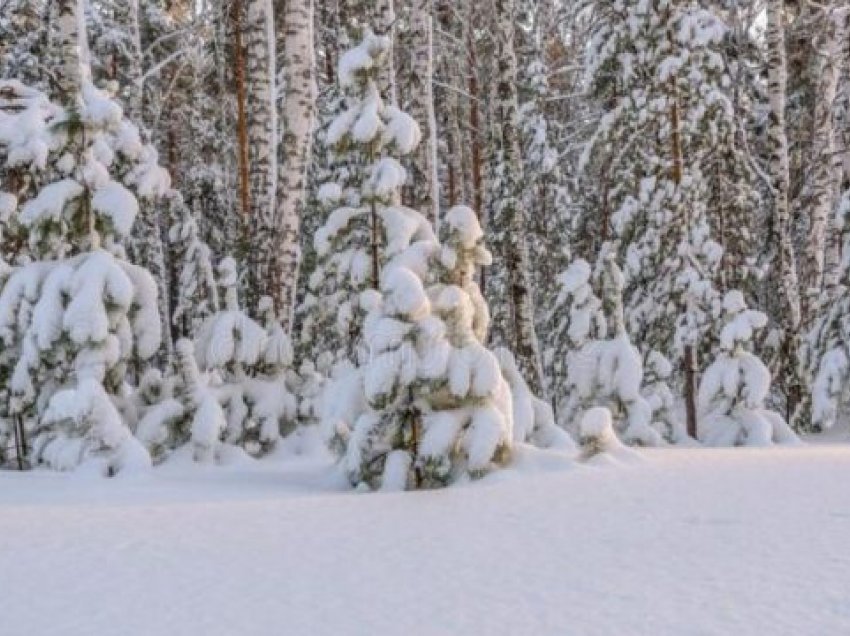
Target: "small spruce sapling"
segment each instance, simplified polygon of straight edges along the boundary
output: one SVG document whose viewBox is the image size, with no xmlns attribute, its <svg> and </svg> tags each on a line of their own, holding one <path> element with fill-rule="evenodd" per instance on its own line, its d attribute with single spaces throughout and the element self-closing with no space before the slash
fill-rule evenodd
<svg viewBox="0 0 850 636">
<path fill-rule="evenodd" d="M 770 372 L 760 358 L 749 351 L 755 333 L 767 325 L 767 318 L 763 313 L 748 309 L 740 291 L 734 290 L 726 293 L 723 302 L 725 324 L 720 333 L 720 353 L 704 372 L 700 385 L 698 399 L 699 415 L 697 432 L 700 441 L 710 446 L 726 446 L 741 445 L 762 446 L 774 443 L 794 443 L 799 440 L 779 414 L 766 408 L 764 403 L 770 388 L 771 379 Z"/>
</svg>

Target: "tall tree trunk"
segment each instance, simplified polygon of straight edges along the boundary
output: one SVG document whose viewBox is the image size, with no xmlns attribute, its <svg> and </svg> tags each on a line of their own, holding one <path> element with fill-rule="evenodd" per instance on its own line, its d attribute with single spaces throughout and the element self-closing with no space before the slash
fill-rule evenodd
<svg viewBox="0 0 850 636">
<path fill-rule="evenodd" d="M 836 201 L 840 179 L 840 167 L 836 166 L 836 148 L 833 115 L 841 64 L 841 48 L 847 37 L 843 17 L 831 1 L 821 9 L 822 19 L 817 22 L 821 27 L 815 35 L 814 56 L 817 70 L 813 122 L 813 136 L 810 156 L 812 171 L 802 197 L 811 215 L 801 263 L 801 280 L 803 291 L 803 325 L 809 325 L 814 317 L 824 285 L 825 261 L 829 249 L 827 228 L 831 226 L 830 220 Z"/>
<path fill-rule="evenodd" d="M 280 193 L 278 204 L 277 218 L 280 234 L 276 252 L 278 259 L 275 269 L 275 289 L 273 295 L 283 324 L 291 327 L 294 311 L 295 293 L 300 255 L 299 245 L 300 215 L 306 198 L 307 172 L 310 157 L 315 105 L 315 65 L 313 51 L 313 0 L 287 0 L 285 21 L 284 72 L 286 91 L 282 117 L 284 162 L 279 173 Z"/>
<path fill-rule="evenodd" d="M 472 205 L 482 227 L 486 228 L 484 214 L 483 170 L 483 160 L 481 126 L 481 107 L 476 46 L 472 24 L 474 16 L 474 6 L 471 0 L 467 6 L 467 14 L 463 24 L 463 41 L 466 48 L 466 56 L 467 88 L 469 95 L 469 125 L 471 141 L 471 163 L 470 168 L 472 199 Z M 482 294 L 486 291 L 486 277 L 484 268 L 482 268 L 479 277 L 480 287 Z"/>
<path fill-rule="evenodd" d="M 394 56 L 394 23 L 396 18 L 394 8 L 394 0 L 375 0 L 374 11 L 375 31 L 390 38 L 391 46 L 387 56 L 387 61 L 380 71 L 378 79 L 378 88 L 382 97 L 392 104 L 397 104 Z"/>
<path fill-rule="evenodd" d="M 696 406 L 697 384 L 697 363 L 696 358 L 697 342 L 687 342 L 683 349 L 684 395 L 686 418 L 686 429 L 689 436 L 697 438 L 697 411 Z M 684 170 L 684 164 L 681 134 L 681 115 L 680 110 L 677 79 L 674 74 L 669 81 L 670 120 L 671 132 L 671 178 L 677 189 L 681 186 Z M 690 232 L 691 219 L 686 217 L 686 227 L 680 229 L 685 236 Z M 671 47 L 675 46 L 673 32 L 667 32 Z M 685 306 L 685 311 L 690 311 L 690 307 Z"/>
<path fill-rule="evenodd" d="M 438 216 L 439 198 L 438 189 L 436 147 L 437 141 L 433 91 L 433 31 L 431 11 L 431 0 L 413 0 L 411 11 L 411 44 L 413 51 L 413 59 L 410 77 L 410 101 L 409 113 L 416 121 L 422 130 L 423 140 L 412 156 L 412 164 L 414 172 L 410 181 L 412 185 L 410 189 L 410 206 L 423 213 L 438 230 Z"/>
<path fill-rule="evenodd" d="M 532 392 L 542 397 L 545 390 L 541 359 L 534 321 L 534 303 L 530 280 L 530 269 L 525 212 L 522 207 L 520 194 L 524 179 L 518 131 L 517 62 L 514 44 L 515 5 L 513 0 L 493 0 L 494 16 L 496 21 L 495 38 L 497 65 L 495 116 L 499 163 L 496 174 L 501 183 L 497 192 L 491 193 L 497 197 L 494 208 L 495 214 L 491 227 L 501 235 L 497 244 L 500 249 L 506 282 L 511 324 L 499 326 L 503 334 L 511 339 L 517 361 Z"/>
<path fill-rule="evenodd" d="M 115 12 L 116 22 L 122 26 L 127 36 L 126 46 L 129 52 L 125 55 L 121 56 L 116 53 L 119 65 L 124 67 L 121 72 L 125 79 L 123 88 L 125 109 L 131 121 L 138 126 L 142 127 L 143 96 L 142 75 L 142 63 L 143 59 L 139 13 L 139 0 L 120 0 L 115 3 Z"/>
<path fill-rule="evenodd" d="M 769 0 L 767 8 L 768 87 L 770 109 L 768 135 L 770 147 L 770 175 L 774 190 L 773 223 L 775 254 L 775 272 L 779 279 L 779 317 L 784 336 L 779 359 L 779 370 L 788 388 L 786 410 L 789 415 L 794 411 L 800 398 L 801 382 L 797 361 L 801 312 L 797 274 L 791 234 L 789 206 L 789 164 L 785 114 L 787 77 L 784 30 L 784 0 Z"/>
<path fill-rule="evenodd" d="M 231 4 L 231 24 L 233 31 L 233 64 L 237 111 L 237 148 L 239 193 L 241 212 L 244 219 L 250 219 L 250 194 L 248 159 L 248 139 L 246 109 L 245 72 L 245 59 L 242 38 L 243 25 L 242 21 L 241 0 L 237 0 Z"/>
<path fill-rule="evenodd" d="M 278 244 L 278 229 L 275 220 L 275 199 L 277 188 L 277 127 L 276 116 L 274 20 L 271 0 L 249 0 L 245 25 L 246 106 L 247 118 L 249 193 L 249 218 L 245 226 L 253 229 L 246 242 L 246 250 L 251 266 L 249 297 L 254 303 L 262 295 L 277 296 L 277 286 L 273 286 L 273 272 Z"/>
<path fill-rule="evenodd" d="M 57 21 L 58 33 L 57 48 L 59 52 L 61 63 L 57 69 L 55 75 L 61 101 L 68 103 L 74 102 L 79 94 L 84 74 L 81 54 L 82 48 L 81 42 L 85 33 L 82 21 L 83 11 L 82 0 L 57 0 Z"/>
<path fill-rule="evenodd" d="M 850 188 L 850 126 L 848 120 L 850 116 L 850 58 L 850 6 L 843 6 L 837 10 L 838 32 L 835 40 L 838 44 L 837 51 L 841 66 L 849 71 L 844 81 L 845 85 L 841 93 L 841 98 L 844 102 L 842 107 L 845 114 L 843 129 L 833 130 L 835 151 L 833 159 L 834 171 L 838 192 L 843 192 Z M 843 236 L 843 221 L 830 214 L 825 249 L 823 289 L 826 298 L 833 298 L 840 280 Z"/>
</svg>

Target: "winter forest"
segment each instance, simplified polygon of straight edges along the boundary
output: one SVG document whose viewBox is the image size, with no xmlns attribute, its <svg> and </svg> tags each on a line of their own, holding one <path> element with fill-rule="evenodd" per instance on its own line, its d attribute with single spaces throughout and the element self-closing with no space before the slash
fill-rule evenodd
<svg viewBox="0 0 850 636">
<path fill-rule="evenodd" d="M 180 499 L 272 498 L 286 520 L 298 502 L 322 496 L 339 515 L 416 515 L 417 502 L 459 502 L 429 525 L 474 524 L 475 494 L 522 509 L 543 525 L 573 524 L 583 505 L 603 514 L 617 503 L 562 502 L 563 516 L 545 509 L 564 492 L 600 492 L 621 505 L 623 542 L 638 506 L 615 485 L 637 479 L 633 495 L 655 500 L 659 517 L 701 501 L 710 509 L 747 482 L 733 509 L 746 517 L 774 492 L 765 475 L 795 470 L 815 488 L 850 477 L 847 397 L 850 392 L 850 4 L 844 0 L 0 0 L 0 489 L 9 505 L 91 505 L 90 496 L 122 504 Z M 614 614 L 568 628 L 554 617 L 481 624 L 450 613 L 441 624 L 427 614 L 383 623 L 373 615 L 323 624 L 328 633 L 684 634 L 761 633 L 772 624 L 751 617 L 691 631 L 673 620 L 630 629 Z M 78 633 L 272 633 L 267 623 L 153 623 L 141 615 L 121 629 L 114 620 Z M 786 616 L 794 634 L 841 633 L 850 623 L 846 594 L 814 616 Z M 850 499 L 840 487 L 824 499 L 824 514 L 850 519 Z M 310 616 L 297 615 L 288 634 L 320 634 Z M 753 525 L 770 534 L 784 523 L 768 512 Z M 0 520 L 5 535 L 36 526 Z M 696 483 L 695 493 L 671 491 L 679 478 Z M 233 535 L 206 538 L 211 548 L 243 538 Z M 378 491 L 433 491 L 427 495 L 366 495 Z M 274 484 L 301 494 L 277 501 Z M 764 611 L 795 612 L 794 605 L 777 602 Z M 120 531 L 102 518 L 101 538 Z M 399 582 L 377 573 L 388 594 Z M 543 588 L 564 584 L 554 570 Z M 497 531 L 488 550 L 503 551 Z M 516 584 L 536 575 L 517 569 Z M 470 573 L 465 586 L 489 580 Z M 494 527 L 506 519 L 488 508 Z"/>
</svg>

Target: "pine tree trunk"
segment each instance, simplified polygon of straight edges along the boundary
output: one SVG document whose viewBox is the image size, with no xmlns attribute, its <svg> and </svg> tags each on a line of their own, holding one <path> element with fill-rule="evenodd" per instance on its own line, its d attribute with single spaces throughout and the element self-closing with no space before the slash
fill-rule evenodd
<svg viewBox="0 0 850 636">
<path fill-rule="evenodd" d="M 413 185 L 410 189 L 410 207 L 422 212 L 438 230 L 438 206 L 439 202 L 437 172 L 436 145 L 437 141 L 433 91 L 433 32 L 430 0 L 413 0 L 411 11 L 411 44 L 413 51 L 413 58 L 410 76 L 410 101 L 409 113 L 420 126 L 422 133 L 422 141 L 412 156 L 413 174 L 409 180 Z"/>
<path fill-rule="evenodd" d="M 686 411 L 686 428 L 688 435 L 697 438 L 697 412 L 696 405 L 697 383 L 696 348 L 697 343 L 689 342 L 684 346 L 683 356 L 684 378 L 684 396 Z M 675 76 L 670 78 L 670 99 L 672 179 L 678 189 L 681 185 L 684 168 L 681 135 L 681 118 L 679 108 L 677 80 Z M 689 227 L 681 228 L 685 233 L 689 232 Z M 690 309 L 685 307 L 686 311 Z"/>
<path fill-rule="evenodd" d="M 306 196 L 307 179 L 315 108 L 315 91 L 313 42 L 313 0 L 287 0 L 285 22 L 284 64 L 286 93 L 282 116 L 284 162 L 279 173 L 280 192 L 277 215 L 279 235 L 276 252 L 278 258 L 275 269 L 275 287 L 271 296 L 276 300 L 277 314 L 286 326 L 291 326 L 294 312 L 295 294 L 299 263 L 300 215 Z"/>
<path fill-rule="evenodd" d="M 500 147 L 500 164 L 496 172 L 501 182 L 500 191 L 493 193 L 500 199 L 495 202 L 495 215 L 492 225 L 502 236 L 498 244 L 506 281 L 511 324 L 500 326 L 501 332 L 511 338 L 517 361 L 532 392 L 542 398 L 545 389 L 540 355 L 534 320 L 534 303 L 530 280 L 530 267 L 525 213 L 521 205 L 520 193 L 524 182 L 523 169 L 518 133 L 517 61 L 514 45 L 515 6 L 513 0 L 493 0 L 494 15 L 497 22 L 495 33 L 497 65 L 495 116 L 497 143 Z"/>
<path fill-rule="evenodd" d="M 774 258 L 776 275 L 779 279 L 780 323 L 784 333 L 784 342 L 781 348 L 779 363 L 780 373 L 787 387 L 787 412 L 792 414 L 799 399 L 801 378 L 797 366 L 797 359 L 801 313 L 797 274 L 792 240 L 789 207 L 789 164 L 785 117 L 786 91 L 787 76 L 783 17 L 784 13 L 783 0 L 769 0 L 767 7 L 768 87 L 770 105 L 768 136 L 770 147 L 770 175 L 774 190 L 773 219 L 774 244 L 777 250 Z"/>
</svg>

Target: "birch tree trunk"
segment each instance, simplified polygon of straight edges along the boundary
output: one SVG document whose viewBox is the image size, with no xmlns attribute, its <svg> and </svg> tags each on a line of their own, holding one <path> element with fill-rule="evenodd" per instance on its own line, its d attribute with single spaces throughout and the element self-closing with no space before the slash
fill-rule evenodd
<svg viewBox="0 0 850 636">
<path fill-rule="evenodd" d="M 85 34 L 84 25 L 81 21 L 83 13 L 82 0 L 57 0 L 57 48 L 60 55 L 61 63 L 55 73 L 58 89 L 63 102 L 68 103 L 76 98 L 79 94 L 83 78 L 89 73 L 83 71 L 82 48 L 81 41 Z"/>
<path fill-rule="evenodd" d="M 409 113 L 419 125 L 422 132 L 422 141 L 412 156 L 412 165 L 414 173 L 409 181 L 413 185 L 410 189 L 410 207 L 422 212 L 438 231 L 439 186 L 437 176 L 437 160 L 436 147 L 437 141 L 433 91 L 433 31 L 431 11 L 431 0 L 413 0 L 411 11 L 411 41 L 413 57 L 410 78 L 410 92 L 411 98 Z"/>
<path fill-rule="evenodd" d="M 275 203 L 277 172 L 277 132 L 276 117 L 274 21 L 271 0 L 249 0 L 245 24 L 246 94 L 250 215 L 250 225 L 254 230 L 248 238 L 246 248 L 253 264 L 250 284 L 254 302 L 260 296 L 269 294 L 271 273 L 276 256 L 277 240 L 277 229 L 275 221 Z"/>
<path fill-rule="evenodd" d="M 767 7 L 767 27 L 769 115 L 768 142 L 770 146 L 769 169 L 774 192 L 773 219 L 774 244 L 776 251 L 774 256 L 775 270 L 779 280 L 779 320 L 785 335 L 779 358 L 779 370 L 788 387 L 786 414 L 792 414 L 800 400 L 801 380 L 797 365 L 801 311 L 798 283 L 791 233 L 789 206 L 789 162 L 785 115 L 787 74 L 783 17 L 784 13 L 783 0 L 769 0 Z"/>
<path fill-rule="evenodd" d="M 510 316 L 501 315 L 512 324 L 498 326 L 504 336 L 511 340 L 517 361 L 532 392 L 543 398 L 544 385 L 541 359 L 534 321 L 534 304 L 531 286 L 526 221 L 519 194 L 524 179 L 518 131 L 517 60 L 514 45 L 515 4 L 513 0 L 493 0 L 497 73 L 494 129 L 499 156 L 495 173 L 499 182 L 496 190 L 493 221 L 490 225 L 492 232 L 500 234 L 497 247 L 501 253 L 501 265 L 505 270 L 507 300 L 510 306 Z"/>
<path fill-rule="evenodd" d="M 288 0 L 286 6 L 284 56 L 284 78 L 286 90 L 282 116 L 284 161 L 281 165 L 279 174 L 280 192 L 277 213 L 279 240 L 277 246 L 273 295 L 278 314 L 286 327 L 291 328 L 293 318 L 300 252 L 299 248 L 300 214 L 306 198 L 307 176 L 311 146 L 316 95 L 313 45 L 313 0 Z"/>
<path fill-rule="evenodd" d="M 826 298 L 831 299 L 839 282 L 841 267 L 841 249 L 843 230 L 841 223 L 834 215 L 828 212 L 824 259 L 823 290 Z M 835 122 L 831 120 L 832 132 L 832 175 L 835 198 L 839 195 L 843 182 L 850 183 L 850 132 L 845 124 L 843 135 L 841 130 L 835 128 Z M 850 69 L 850 6 L 835 7 L 832 17 L 835 21 L 834 50 L 835 60 L 823 61 L 832 65 L 840 79 L 840 68 Z M 845 89 L 843 99 L 848 101 L 844 107 L 845 117 L 850 113 L 850 90 Z"/>
<path fill-rule="evenodd" d="M 250 219 L 250 194 L 248 158 L 248 142 L 246 106 L 245 73 L 245 63 L 242 34 L 243 27 L 242 14 L 242 1 L 238 0 L 230 5 L 231 24 L 233 31 L 233 60 L 237 113 L 237 152 L 239 195 L 241 212 L 244 220 Z"/>
<path fill-rule="evenodd" d="M 803 199 L 810 212 L 810 220 L 801 263 L 801 280 L 803 292 L 803 324 L 809 325 L 817 306 L 823 284 L 827 234 L 830 216 L 834 208 L 838 187 L 838 178 L 834 158 L 836 152 L 833 113 L 839 76 L 839 50 L 838 37 L 839 25 L 837 12 L 831 2 L 821 10 L 823 19 L 818 21 L 821 27 L 815 37 L 816 86 L 813 119 L 813 133 L 811 151 L 812 172 L 803 194 Z"/>
</svg>

